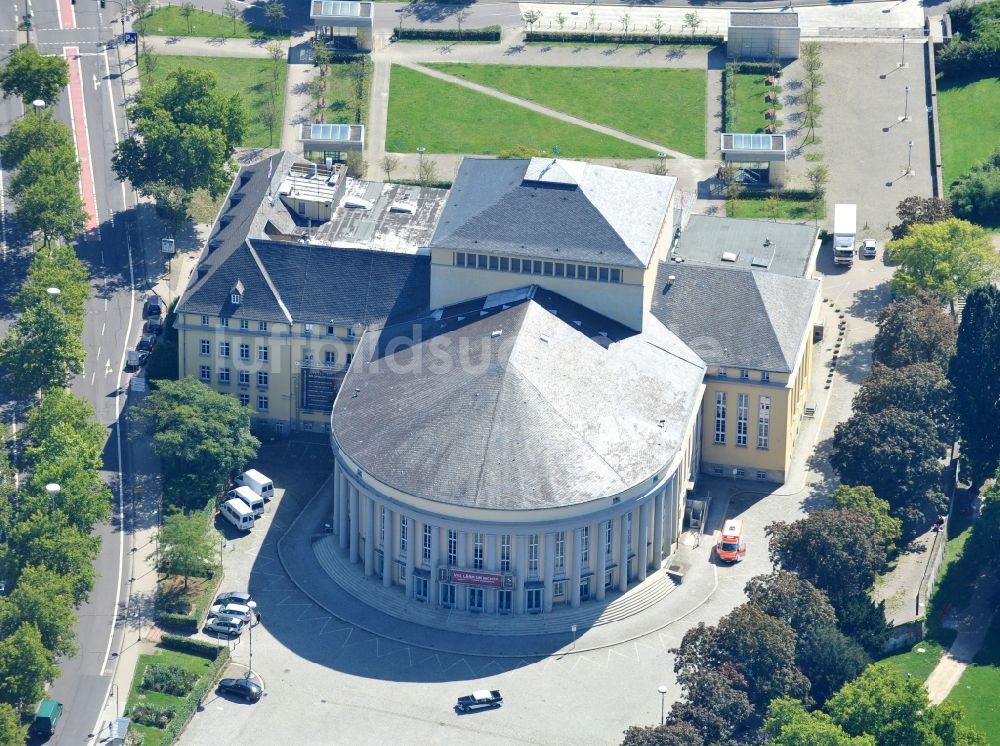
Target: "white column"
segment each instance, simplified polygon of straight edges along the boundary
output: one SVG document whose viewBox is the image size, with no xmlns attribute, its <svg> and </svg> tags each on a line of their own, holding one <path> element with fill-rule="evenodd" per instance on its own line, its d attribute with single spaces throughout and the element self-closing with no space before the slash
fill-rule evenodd
<svg viewBox="0 0 1000 746">
<path fill-rule="evenodd" d="M 543 559 L 544 563 L 544 572 L 543 576 L 544 588 L 543 610 L 547 613 L 551 612 L 553 603 L 554 552 L 554 535 L 552 532 L 544 534 L 544 555 Z"/>
<path fill-rule="evenodd" d="M 405 562 L 406 562 L 404 579 L 405 585 L 404 593 L 407 598 L 413 598 L 413 584 L 416 550 L 415 552 L 416 543 L 421 538 L 416 535 L 416 522 L 401 514 L 400 516 L 401 526 L 400 530 L 402 534 L 402 522 L 407 521 L 407 538 Z"/>
<path fill-rule="evenodd" d="M 350 487 L 349 482 L 345 474 L 341 470 L 340 479 L 340 489 L 338 501 L 339 505 L 339 513 L 338 517 L 339 529 L 339 544 L 341 551 L 347 549 L 349 540 L 349 530 L 348 526 L 350 494 Z"/>
<path fill-rule="evenodd" d="M 394 512 L 386 508 L 386 512 L 385 539 L 382 547 L 383 557 L 383 587 L 391 587 L 394 581 L 394 557 L 395 553 L 394 534 L 393 528 L 395 515 Z"/>
<path fill-rule="evenodd" d="M 605 577 L 607 569 L 607 558 L 604 532 L 606 529 L 605 522 L 599 522 L 594 529 L 596 540 L 595 548 L 596 552 L 596 561 L 595 596 L 598 601 L 603 601 L 605 598 Z"/>
<path fill-rule="evenodd" d="M 637 578 L 639 582 L 645 581 L 647 575 L 648 559 L 648 544 L 650 504 L 648 500 L 640 506 L 639 513 L 639 528 L 637 546 Z"/>
<path fill-rule="evenodd" d="M 663 534 L 664 512 L 664 502 L 666 490 L 666 485 L 665 487 L 657 492 L 654 499 L 653 552 L 652 562 L 654 571 L 662 568 L 663 552 Z"/>
<path fill-rule="evenodd" d="M 513 609 L 513 614 L 524 614 L 525 598 L 525 582 L 527 561 L 526 550 L 526 538 L 524 534 L 520 534 L 515 536 L 515 553 L 513 559 L 513 564 L 515 572 L 515 587 Z"/>
<path fill-rule="evenodd" d="M 582 537 L 582 528 L 578 527 L 573 529 L 572 535 L 571 558 L 571 575 L 570 579 L 571 587 L 571 606 L 574 608 L 579 607 L 580 603 L 581 567 L 581 556 L 583 540 Z"/>
<path fill-rule="evenodd" d="M 430 575 L 428 593 L 428 603 L 432 606 L 437 606 L 439 597 L 438 591 L 439 587 L 437 573 L 438 569 L 440 537 L 441 529 L 435 526 L 431 526 L 430 566 Z"/>
<path fill-rule="evenodd" d="M 497 551 L 497 536 L 491 533 L 485 535 L 485 568 L 489 571 L 495 572 L 498 566 Z M 497 590 L 491 590 L 486 591 L 485 607 L 484 608 L 486 613 L 496 613 L 496 598 Z"/>
<path fill-rule="evenodd" d="M 620 524 L 619 537 L 619 580 L 618 587 L 621 592 L 625 592 L 628 587 L 628 557 L 629 553 L 628 530 L 628 521 L 625 514 L 619 520 Z"/>
<path fill-rule="evenodd" d="M 359 494 L 357 488 L 352 485 L 349 487 L 350 499 L 349 535 L 350 553 L 350 561 L 356 564 L 359 560 L 359 537 L 360 527 Z"/>
<path fill-rule="evenodd" d="M 331 523 L 334 533 L 339 533 L 339 509 L 341 497 L 341 469 L 339 463 L 335 463 L 333 476 L 332 480 L 333 504 L 331 519 Z"/>
<path fill-rule="evenodd" d="M 364 555 L 365 573 L 366 577 L 372 577 L 375 573 L 374 558 L 377 532 L 375 527 L 374 510 L 374 500 L 368 495 L 362 497 L 364 504 L 364 516 L 365 520 L 364 525 Z"/>
</svg>

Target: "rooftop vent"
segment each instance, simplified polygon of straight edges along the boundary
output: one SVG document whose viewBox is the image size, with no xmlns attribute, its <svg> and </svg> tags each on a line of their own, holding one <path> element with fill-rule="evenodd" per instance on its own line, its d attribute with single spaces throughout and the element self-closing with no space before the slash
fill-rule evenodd
<svg viewBox="0 0 1000 746">
<path fill-rule="evenodd" d="M 416 213 L 416 205 L 409 202 L 397 202 L 390 205 L 389 211 L 393 213 L 403 213 L 412 215 Z"/>
<path fill-rule="evenodd" d="M 667 285 L 668 287 L 673 285 L 676 280 L 676 276 L 674 275 L 669 275 L 667 279 Z"/>
<path fill-rule="evenodd" d="M 198 267 L 197 271 L 197 275 L 198 279 L 200 279 L 207 275 L 211 268 L 211 265 L 203 264 Z"/>
<path fill-rule="evenodd" d="M 769 259 L 764 258 L 760 257 L 753 257 L 751 261 L 751 266 L 761 268 L 767 268 L 769 265 Z"/>
<path fill-rule="evenodd" d="M 722 261 L 727 262 L 736 262 L 738 257 L 735 253 L 726 251 L 722 255 Z"/>
<path fill-rule="evenodd" d="M 497 338 L 501 336 L 502 334 L 502 329 L 497 329 L 499 330 L 494 330 L 491 334 L 492 339 L 493 338 Z"/>
<path fill-rule="evenodd" d="M 371 210 L 373 206 L 373 203 L 363 198 L 355 196 L 349 196 L 344 199 L 343 204 L 344 208 Z"/>
<path fill-rule="evenodd" d="M 241 193 L 234 193 L 230 198 L 230 207 L 238 205 L 242 200 L 244 195 Z"/>
<path fill-rule="evenodd" d="M 543 334 L 539 337 L 542 342 L 547 343 L 549 342 L 549 337 Z"/>
<path fill-rule="evenodd" d="M 228 226 L 232 222 L 233 216 L 227 213 L 221 216 L 219 222 L 220 228 L 224 228 Z"/>
<path fill-rule="evenodd" d="M 208 242 L 208 252 L 210 253 L 216 250 L 222 246 L 223 242 L 221 239 L 213 239 Z"/>
</svg>

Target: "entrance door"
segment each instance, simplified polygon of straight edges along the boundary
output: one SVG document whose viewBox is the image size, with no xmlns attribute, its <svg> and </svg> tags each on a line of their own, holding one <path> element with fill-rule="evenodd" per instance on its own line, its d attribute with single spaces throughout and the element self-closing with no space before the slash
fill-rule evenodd
<svg viewBox="0 0 1000 746">
<path fill-rule="evenodd" d="M 442 583 L 441 586 L 441 605 L 445 607 L 452 608 L 456 606 L 456 588 L 454 584 Z"/>
<path fill-rule="evenodd" d="M 580 600 L 583 601 L 589 600 L 590 596 L 590 579 L 586 578 L 581 580 L 580 589 Z"/>
<path fill-rule="evenodd" d="M 512 591 L 508 590 L 499 590 L 497 593 L 497 614 L 512 614 Z"/>
<path fill-rule="evenodd" d="M 527 613 L 532 614 L 541 613 L 542 609 L 542 597 L 543 589 L 539 588 L 529 589 L 526 592 L 526 609 Z"/>
<path fill-rule="evenodd" d="M 484 591 L 482 588 L 474 587 L 470 587 L 468 590 L 468 610 L 474 612 L 482 612 L 484 609 Z"/>
<path fill-rule="evenodd" d="M 426 577 L 416 576 L 413 578 L 414 586 L 414 594 L 416 599 L 420 601 L 427 601 L 428 593 L 428 581 Z"/>
</svg>

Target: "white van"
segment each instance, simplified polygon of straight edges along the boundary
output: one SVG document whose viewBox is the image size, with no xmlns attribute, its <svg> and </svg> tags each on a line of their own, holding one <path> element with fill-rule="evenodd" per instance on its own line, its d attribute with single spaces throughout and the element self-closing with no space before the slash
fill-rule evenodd
<svg viewBox="0 0 1000 746">
<path fill-rule="evenodd" d="M 269 477 L 254 469 L 249 469 L 236 478 L 235 483 L 238 486 L 244 486 L 249 488 L 265 500 L 268 501 L 272 499 L 274 491 L 273 483 Z"/>
<path fill-rule="evenodd" d="M 221 515 L 238 529 L 242 531 L 249 531 L 253 528 L 255 520 L 252 510 L 240 499 L 229 499 L 220 506 L 219 510 Z"/>
<path fill-rule="evenodd" d="M 227 499 L 238 499 L 244 502 L 252 511 L 255 518 L 261 515 L 265 512 L 265 504 L 264 499 L 247 486 L 241 486 L 227 492 Z"/>
</svg>

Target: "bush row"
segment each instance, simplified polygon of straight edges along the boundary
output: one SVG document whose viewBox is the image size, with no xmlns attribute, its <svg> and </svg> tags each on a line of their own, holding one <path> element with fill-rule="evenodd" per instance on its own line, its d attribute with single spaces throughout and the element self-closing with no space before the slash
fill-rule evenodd
<svg viewBox="0 0 1000 746">
<path fill-rule="evenodd" d="M 181 705 L 174 710 L 176 715 L 165 730 L 162 742 L 167 744 L 172 743 L 178 738 L 181 732 L 193 716 L 198 706 L 208 690 L 214 686 L 223 667 L 229 659 L 230 655 L 228 647 L 219 647 L 217 656 L 210 672 L 204 675 Z"/>
<path fill-rule="evenodd" d="M 499 25 L 487 27 L 464 29 L 460 32 L 456 29 L 432 28 L 408 28 L 396 27 L 395 32 L 396 38 L 400 40 L 430 40 L 453 41 L 486 41 L 499 42 L 501 37 L 501 29 Z"/>
<path fill-rule="evenodd" d="M 141 688 L 150 691 L 168 694 L 178 697 L 182 697 L 188 694 L 198 681 L 198 674 L 175 665 L 150 664 L 144 671 Z"/>
<path fill-rule="evenodd" d="M 159 645 L 166 649 L 193 655 L 213 660 L 217 660 L 226 647 L 199 640 L 167 633 L 163 635 Z"/>
<path fill-rule="evenodd" d="M 806 189 L 781 189 L 779 195 L 781 200 L 785 201 L 804 202 L 812 201 L 814 197 L 813 191 Z M 768 189 L 748 189 L 742 193 L 740 198 L 746 200 L 765 200 L 777 194 L 774 189 L 766 188 Z"/>
<path fill-rule="evenodd" d="M 663 34 L 658 36 L 654 34 L 633 34 L 625 35 L 617 33 L 600 32 L 596 33 L 566 33 L 546 31 L 530 31 L 525 36 L 526 42 L 563 42 L 577 44 L 609 44 L 670 45 L 709 45 L 716 46 L 723 43 L 724 39 L 721 35 L 697 35 Z"/>
<path fill-rule="evenodd" d="M 158 617 L 158 621 L 161 626 L 165 626 L 185 632 L 197 632 L 199 620 L 196 616 L 179 614 L 166 612 L 161 612 Z"/>
<path fill-rule="evenodd" d="M 393 179 L 392 183 L 401 185 L 420 186 L 435 188 L 450 189 L 454 183 L 450 180 L 422 181 L 415 179 Z"/>
</svg>

